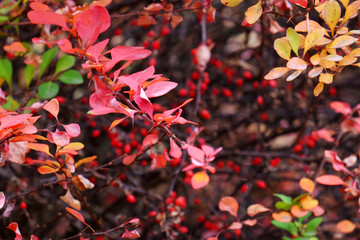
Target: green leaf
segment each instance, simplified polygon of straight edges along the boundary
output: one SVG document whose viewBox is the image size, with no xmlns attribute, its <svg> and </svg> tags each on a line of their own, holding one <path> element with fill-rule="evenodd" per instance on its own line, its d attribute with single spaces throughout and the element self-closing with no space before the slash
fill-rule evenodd
<svg viewBox="0 0 360 240">
<path fill-rule="evenodd" d="M 306 225 L 305 231 L 307 232 L 311 232 L 316 231 L 316 229 L 321 223 L 323 219 L 322 217 L 317 217 L 309 221 Z"/>
<path fill-rule="evenodd" d="M 28 89 L 34 76 L 35 68 L 35 67 L 36 66 L 28 64 L 30 65 L 26 65 L 24 73 L 24 77 L 26 82 L 26 86 Z"/>
<path fill-rule="evenodd" d="M 282 209 L 288 211 L 290 210 L 292 205 L 288 203 L 286 203 L 282 201 L 277 201 L 275 205 L 276 209 Z"/>
<path fill-rule="evenodd" d="M 290 222 L 284 223 L 274 220 L 272 220 L 271 223 L 276 227 L 287 231 L 291 234 L 295 236 L 299 235 L 298 234 L 298 231 L 295 225 L 293 224 L 295 223 Z"/>
<path fill-rule="evenodd" d="M 1 106 L 3 107 L 3 108 L 8 110 L 11 111 L 17 110 L 20 106 L 20 104 L 10 95 L 6 97 L 7 102 Z"/>
<path fill-rule="evenodd" d="M 82 84 L 84 81 L 81 75 L 78 71 L 72 69 L 70 70 L 69 70 L 60 75 L 58 78 L 60 81 L 67 84 L 76 85 Z"/>
<path fill-rule="evenodd" d="M 65 70 L 69 69 L 74 66 L 75 62 L 75 57 L 74 57 L 70 55 L 64 55 L 64 56 L 60 58 L 56 65 L 56 69 L 54 74 L 56 75 L 56 74 Z"/>
<path fill-rule="evenodd" d="M 41 78 L 43 74 L 50 64 L 53 59 L 56 55 L 58 51 L 58 47 L 55 47 L 48 50 L 43 54 L 42 61 L 40 64 L 40 69 L 39 78 Z"/>
<path fill-rule="evenodd" d="M 296 31 L 294 29 L 290 28 L 288 28 L 286 34 L 289 40 L 291 46 L 295 54 L 298 56 L 298 51 L 300 42 L 300 38 Z"/>
<path fill-rule="evenodd" d="M 273 195 L 279 198 L 284 202 L 290 204 L 292 203 L 292 198 L 288 196 L 282 194 L 278 194 L 277 193 L 273 194 Z"/>
<path fill-rule="evenodd" d="M 303 196 L 308 195 L 306 192 L 305 194 L 301 194 L 301 195 L 293 199 L 291 204 L 293 205 L 298 204 L 299 205 L 300 204 L 300 200 Z"/>
<path fill-rule="evenodd" d="M 0 59 L 0 77 L 1 77 L 6 81 L 10 88 L 11 89 L 12 89 L 12 85 L 11 80 L 12 80 L 13 70 L 11 62 L 8 59 L 4 58 L 5 59 Z"/>
<path fill-rule="evenodd" d="M 51 82 L 48 82 L 40 84 L 38 92 L 40 97 L 44 99 L 49 99 L 54 97 L 58 94 L 59 90 L 59 85 L 55 83 Z"/>
<path fill-rule="evenodd" d="M 301 223 L 306 219 L 311 216 L 312 212 L 310 211 L 309 210 L 308 214 L 303 217 L 299 218 L 299 222 Z"/>
</svg>

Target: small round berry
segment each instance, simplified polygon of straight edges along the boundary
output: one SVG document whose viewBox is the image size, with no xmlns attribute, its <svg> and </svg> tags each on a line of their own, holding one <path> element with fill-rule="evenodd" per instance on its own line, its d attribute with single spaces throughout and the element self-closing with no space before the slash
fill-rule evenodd
<svg viewBox="0 0 360 240">
<path fill-rule="evenodd" d="M 100 136 L 101 132 L 100 130 L 96 129 L 92 132 L 92 137 L 94 138 L 98 138 Z"/>
<path fill-rule="evenodd" d="M 152 43 L 152 49 L 155 50 L 159 49 L 160 47 L 160 42 L 158 40 L 154 40 Z"/>
<path fill-rule="evenodd" d="M 244 195 L 246 193 L 248 189 L 248 185 L 247 184 L 243 184 L 240 189 L 240 190 Z"/>
<path fill-rule="evenodd" d="M 175 200 L 175 205 L 176 205 L 182 208 L 185 208 L 187 204 L 186 202 L 186 198 L 183 196 L 178 196 Z"/>
<path fill-rule="evenodd" d="M 201 109 L 200 115 L 203 119 L 207 120 L 210 119 L 211 116 L 208 110 L 204 109 L 202 111 Z"/>
<path fill-rule="evenodd" d="M 25 202 L 21 202 L 19 206 L 22 210 L 26 209 L 27 208 L 27 204 Z"/>
<path fill-rule="evenodd" d="M 264 98 L 262 96 L 258 96 L 257 99 L 257 101 L 259 105 L 263 105 L 264 103 Z"/>
<path fill-rule="evenodd" d="M 170 30 L 167 26 L 163 26 L 160 33 L 161 36 L 165 36 L 170 34 Z"/>
<path fill-rule="evenodd" d="M 147 33 L 148 37 L 150 37 L 151 38 L 155 36 L 155 32 L 152 30 L 151 30 Z"/>
<path fill-rule="evenodd" d="M 262 162 L 262 158 L 260 157 L 254 157 L 252 161 L 252 164 L 255 166 L 259 166 Z"/>
<path fill-rule="evenodd" d="M 224 96 L 229 98 L 232 97 L 232 91 L 231 90 L 227 88 L 223 88 L 222 91 L 222 93 Z"/>
<path fill-rule="evenodd" d="M 180 88 L 182 89 L 179 89 L 178 94 L 180 97 L 186 97 L 189 93 L 188 89 L 184 88 Z"/>
<path fill-rule="evenodd" d="M 262 180 L 258 180 L 257 179 L 256 184 L 260 189 L 266 189 L 266 187 L 267 187 L 265 182 Z"/>
<path fill-rule="evenodd" d="M 246 80 L 251 80 L 253 78 L 253 74 L 249 71 L 244 71 L 243 76 Z"/>
<path fill-rule="evenodd" d="M 136 202 L 136 197 L 132 194 L 130 194 L 126 196 L 127 201 L 132 204 Z"/>
<path fill-rule="evenodd" d="M 131 145 L 129 144 L 125 144 L 123 148 L 123 152 L 126 154 L 129 154 L 131 151 Z"/>
</svg>

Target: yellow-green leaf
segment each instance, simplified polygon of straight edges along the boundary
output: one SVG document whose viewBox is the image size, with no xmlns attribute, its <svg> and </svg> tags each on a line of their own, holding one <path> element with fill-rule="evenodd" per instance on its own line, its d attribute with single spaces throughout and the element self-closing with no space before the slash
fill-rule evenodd
<svg viewBox="0 0 360 240">
<path fill-rule="evenodd" d="M 329 27 L 331 31 L 332 35 L 334 35 L 334 30 L 340 18 L 341 14 L 341 8 L 339 3 L 335 0 L 329 0 L 326 4 L 324 9 L 323 12 L 323 16 L 324 20 Z"/>
<path fill-rule="evenodd" d="M 316 97 L 320 95 L 323 90 L 324 86 L 324 83 L 323 82 L 319 82 L 316 86 L 313 91 L 314 96 Z"/>
<path fill-rule="evenodd" d="M 288 28 L 286 33 L 287 37 L 289 40 L 291 46 L 295 54 L 298 56 L 298 51 L 300 42 L 300 38 L 297 32 L 293 29 L 292 28 Z"/>
<path fill-rule="evenodd" d="M 266 80 L 270 80 L 279 78 L 288 72 L 291 69 L 284 67 L 278 67 L 273 69 L 264 77 Z"/>
<path fill-rule="evenodd" d="M 221 0 L 221 3 L 225 5 L 226 6 L 230 7 L 234 7 L 240 4 L 243 0 Z"/>
<path fill-rule="evenodd" d="M 254 23 L 259 19 L 262 14 L 262 11 L 261 0 L 258 3 L 248 8 L 246 12 L 245 13 L 246 20 L 249 24 L 253 24 Z"/>
<path fill-rule="evenodd" d="M 307 51 L 318 43 L 323 37 L 325 33 L 325 29 L 321 28 L 322 29 L 317 29 L 312 31 L 306 36 L 305 41 L 305 46 L 303 55 L 305 55 Z"/>
<path fill-rule="evenodd" d="M 304 70 L 306 69 L 308 64 L 302 59 L 298 57 L 294 57 L 290 59 L 287 64 L 287 68 L 288 68 L 296 70 Z"/>
<path fill-rule="evenodd" d="M 274 48 L 278 55 L 282 58 L 286 60 L 290 60 L 291 48 L 291 46 L 287 38 L 283 37 L 283 38 L 276 39 L 274 43 Z"/>
<path fill-rule="evenodd" d="M 345 35 L 343 35 L 338 37 L 327 47 L 332 48 L 340 48 L 351 45 L 357 41 L 357 38 L 351 36 Z"/>
</svg>

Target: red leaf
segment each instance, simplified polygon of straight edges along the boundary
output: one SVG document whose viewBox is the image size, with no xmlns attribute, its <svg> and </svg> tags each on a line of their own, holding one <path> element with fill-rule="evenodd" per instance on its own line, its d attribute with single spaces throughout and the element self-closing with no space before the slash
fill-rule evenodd
<svg viewBox="0 0 360 240">
<path fill-rule="evenodd" d="M 17 114 L 19 115 L 10 116 L 6 116 L 1 118 L 0 121 L 0 130 L 4 130 L 3 129 L 12 127 L 18 124 L 23 123 L 30 117 L 31 117 L 31 114 Z"/>
<path fill-rule="evenodd" d="M 47 111 L 57 119 L 58 119 L 59 107 L 59 103 L 57 99 L 55 98 L 52 99 L 52 100 L 47 103 L 43 106 L 43 109 Z"/>
<path fill-rule="evenodd" d="M 146 136 L 145 137 L 142 143 L 142 148 L 145 148 L 147 146 L 151 146 L 157 143 L 158 143 L 158 135 L 154 134 L 149 134 Z"/>
<path fill-rule="evenodd" d="M 348 103 L 344 102 L 336 101 L 334 101 L 330 103 L 330 106 L 335 112 L 340 113 L 344 115 L 348 115 L 352 113 L 351 107 Z"/>
<path fill-rule="evenodd" d="M 152 25 L 156 25 L 156 23 L 155 19 L 151 16 L 145 15 L 143 15 L 139 17 L 137 24 L 139 26 L 145 26 Z"/>
<path fill-rule="evenodd" d="M 66 18 L 62 15 L 52 12 L 51 12 L 49 8 L 44 7 L 44 4 L 40 5 L 41 4 L 36 4 L 36 7 L 33 2 L 30 6 L 37 8 L 33 10 L 28 12 L 27 15 L 32 24 L 49 24 L 56 25 L 62 27 L 63 32 L 64 31 L 68 31 L 69 29 L 66 23 Z"/>
<path fill-rule="evenodd" d="M 202 171 L 194 174 L 191 180 L 191 184 L 194 189 L 199 189 L 205 186 L 209 183 L 209 178 L 208 174 L 204 171 Z"/>
<path fill-rule="evenodd" d="M 87 225 L 87 223 L 86 223 L 84 218 L 81 213 L 71 208 L 67 207 L 65 209 L 71 214 L 83 223 Z"/>
<path fill-rule="evenodd" d="M 98 65 L 99 63 L 99 59 L 100 55 L 105 48 L 107 44 L 109 41 L 109 39 L 106 39 L 102 41 L 97 43 L 96 44 L 89 47 L 86 52 L 91 55 L 91 58 L 92 56 Z"/>
<path fill-rule="evenodd" d="M 302 7 L 305 8 L 307 7 L 308 1 L 306 0 L 289 0 L 289 2 Z"/>
<path fill-rule="evenodd" d="M 333 186 L 338 185 L 343 185 L 344 183 L 344 182 L 340 177 L 333 175 L 324 175 L 316 178 L 316 182 L 320 183 L 320 184 Z"/>
<path fill-rule="evenodd" d="M 332 137 L 332 133 L 327 129 L 324 128 L 320 129 L 313 133 L 316 134 L 319 138 L 323 139 L 328 142 L 333 142 L 336 140 Z"/>
<path fill-rule="evenodd" d="M 149 11 L 154 11 L 165 10 L 165 8 L 159 3 L 153 3 L 151 4 L 146 7 L 144 7 L 144 10 Z"/>
<path fill-rule="evenodd" d="M 70 139 L 69 135 L 65 132 L 56 130 L 56 132 L 55 133 L 51 132 L 49 132 L 47 136 L 49 141 L 52 142 L 58 146 L 61 147 L 67 146 L 70 143 Z"/>
<path fill-rule="evenodd" d="M 48 5 L 38 2 L 32 2 L 30 5 L 30 7 L 34 10 L 47 11 L 51 11 L 51 10 Z"/>
<path fill-rule="evenodd" d="M 136 229 L 131 231 L 128 231 L 125 227 L 125 232 L 122 236 L 121 238 L 133 239 L 137 238 L 141 237 L 140 236 Z"/>
<path fill-rule="evenodd" d="M 152 84 L 146 88 L 145 93 L 148 98 L 158 97 L 163 95 L 167 93 L 171 90 L 175 88 L 178 84 L 174 82 L 165 81 L 161 81 L 153 84 Z"/>
<path fill-rule="evenodd" d="M 192 162 L 194 165 L 201 166 L 205 163 L 205 156 L 204 152 L 200 149 L 194 146 L 190 145 L 185 145 L 183 148 L 187 150 L 188 153 L 192 159 Z"/>
<path fill-rule="evenodd" d="M 62 125 L 65 129 L 65 130 L 70 137 L 76 137 L 80 135 L 81 131 L 81 130 L 78 124 L 74 123 L 70 123 L 72 124 Z"/>
<path fill-rule="evenodd" d="M 123 164 L 127 166 L 128 165 L 132 164 L 135 160 L 137 156 L 137 154 L 131 154 L 133 155 L 129 155 L 125 157 L 124 156 L 123 163 Z"/>
<path fill-rule="evenodd" d="M 83 40 L 82 48 L 87 48 L 91 46 L 97 39 L 100 33 L 104 32 L 110 27 L 111 21 L 110 16 L 106 8 L 99 6 L 94 6 L 81 13 L 77 21 L 77 29 L 79 37 Z"/>
<path fill-rule="evenodd" d="M 14 239 L 15 240 L 22 240 L 22 236 L 17 223 L 15 222 L 13 222 L 9 224 L 7 228 L 13 231 L 16 235 Z"/>
<path fill-rule="evenodd" d="M 147 114 L 151 119 L 153 118 L 153 114 L 154 108 L 152 104 L 146 95 L 144 91 L 141 87 L 142 86 L 138 86 L 138 88 L 134 97 L 134 99 L 136 103 L 139 107 L 141 111 Z"/>
</svg>

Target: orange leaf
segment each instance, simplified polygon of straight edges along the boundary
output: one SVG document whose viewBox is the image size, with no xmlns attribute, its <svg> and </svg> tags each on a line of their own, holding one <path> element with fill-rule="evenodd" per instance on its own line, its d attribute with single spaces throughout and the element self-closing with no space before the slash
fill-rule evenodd
<svg viewBox="0 0 360 240">
<path fill-rule="evenodd" d="M 343 185 L 344 183 L 344 182 L 340 177 L 333 175 L 324 175 L 316 178 L 316 182 L 320 183 L 320 184 L 332 186 L 339 185 Z"/>
<path fill-rule="evenodd" d="M 316 97 L 320 95 L 324 87 L 324 82 L 319 82 L 316 86 L 313 91 L 314 96 Z"/>
<path fill-rule="evenodd" d="M 291 222 L 292 221 L 292 217 L 290 213 L 285 211 L 282 211 L 278 213 L 273 213 L 272 216 L 274 220 L 285 223 L 287 222 Z"/>
<path fill-rule="evenodd" d="M 57 119 L 59 111 L 59 103 L 57 99 L 55 98 L 54 98 L 51 100 L 43 106 L 43 109 L 47 111 Z"/>
<path fill-rule="evenodd" d="M 298 218 L 303 217 L 307 215 L 309 211 L 308 210 L 304 210 L 304 209 L 297 205 L 293 205 L 295 206 L 292 206 L 290 210 L 292 215 Z"/>
<path fill-rule="evenodd" d="M 18 42 L 14 42 L 9 45 L 4 46 L 4 50 L 11 53 L 18 52 L 24 52 L 28 50 L 23 46 L 23 44 L 22 43 L 17 41 Z"/>
<path fill-rule="evenodd" d="M 247 214 L 251 217 L 253 217 L 258 214 L 263 212 L 270 211 L 271 211 L 271 210 L 267 208 L 260 204 L 252 204 L 254 205 L 250 205 L 247 209 Z"/>
<path fill-rule="evenodd" d="M 322 207 L 318 206 L 317 206 L 312 209 L 311 210 L 316 217 L 323 215 L 325 211 Z"/>
<path fill-rule="evenodd" d="M 230 196 L 225 196 L 227 197 L 222 197 L 219 202 L 218 206 L 221 211 L 225 211 L 229 212 L 232 216 L 237 217 L 238 210 L 239 206 L 237 200 L 234 198 Z"/>
<path fill-rule="evenodd" d="M 266 80 L 270 80 L 279 78 L 288 72 L 291 69 L 284 67 L 278 67 L 273 69 L 264 77 Z"/>
<path fill-rule="evenodd" d="M 300 203 L 303 209 L 308 210 L 309 210 L 317 206 L 318 204 L 318 200 L 314 199 L 310 196 L 308 195 L 306 195 L 300 199 Z"/>
<path fill-rule="evenodd" d="M 209 181 L 209 177 L 207 173 L 205 171 L 201 171 L 194 174 L 191 180 L 191 184 L 194 189 L 199 189 L 207 185 Z"/>
<path fill-rule="evenodd" d="M 248 23 L 251 24 L 255 23 L 261 16 L 262 15 L 262 11 L 261 0 L 257 2 L 258 3 L 248 8 L 246 12 L 245 11 L 245 16 Z"/>
<path fill-rule="evenodd" d="M 311 179 L 307 178 L 302 178 L 299 183 L 300 184 L 300 188 L 307 192 L 312 193 L 315 187 L 315 184 Z"/>
<path fill-rule="evenodd" d="M 65 209 L 71 214 L 83 223 L 87 225 L 87 223 L 86 223 L 84 218 L 81 213 L 71 208 L 67 207 Z"/>
<path fill-rule="evenodd" d="M 39 173 L 44 174 L 49 174 L 57 172 L 59 169 L 60 168 L 55 168 L 48 166 L 44 165 L 46 166 L 42 166 L 37 169 Z"/>
<path fill-rule="evenodd" d="M 125 117 L 126 118 L 118 119 L 114 120 L 111 124 L 108 130 L 110 131 L 110 130 L 122 122 L 127 118 Z"/>
<path fill-rule="evenodd" d="M 344 233 L 350 233 L 354 231 L 356 227 L 356 225 L 350 221 L 348 220 L 343 220 L 339 222 L 338 222 L 336 226 L 336 229 L 341 232 Z"/>
<path fill-rule="evenodd" d="M 75 168 L 76 168 L 82 164 L 83 164 L 94 160 L 98 157 L 95 155 L 90 157 L 84 158 L 80 160 L 75 163 Z"/>
<path fill-rule="evenodd" d="M 37 143 L 25 143 L 26 146 L 31 149 L 37 151 L 43 152 L 50 156 L 54 156 L 49 152 L 49 146 L 45 144 Z"/>
</svg>

